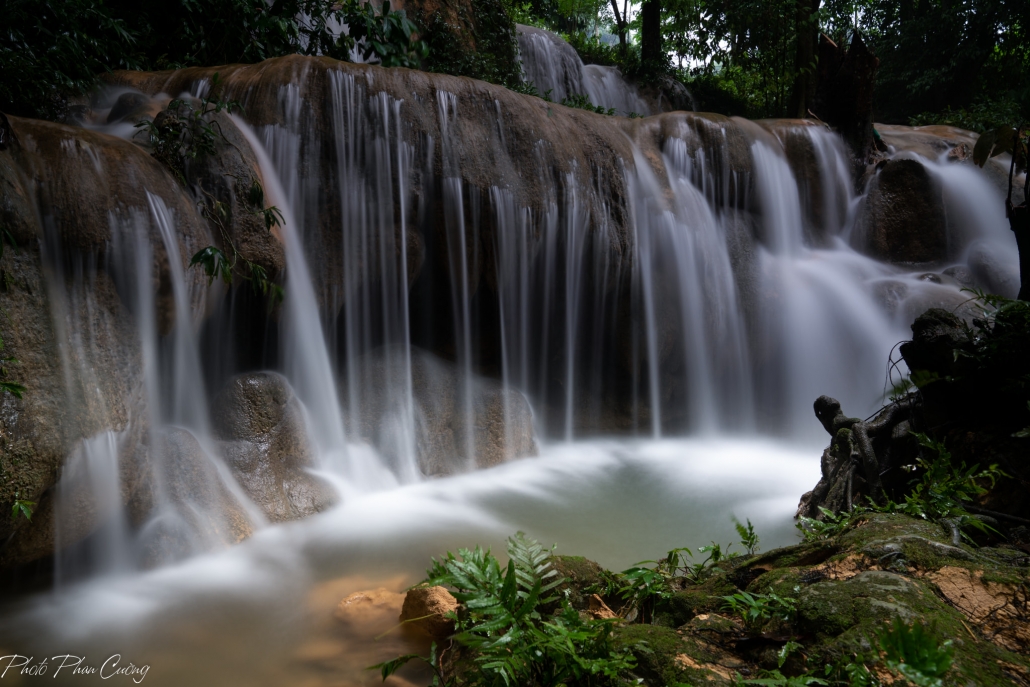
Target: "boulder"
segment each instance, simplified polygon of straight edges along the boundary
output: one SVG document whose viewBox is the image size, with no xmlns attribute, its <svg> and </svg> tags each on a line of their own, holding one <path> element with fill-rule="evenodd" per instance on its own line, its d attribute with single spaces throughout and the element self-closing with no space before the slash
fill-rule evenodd
<svg viewBox="0 0 1030 687">
<path fill-rule="evenodd" d="M 389 612 L 393 615 L 401 610 L 406 596 L 383 588 L 379 588 L 375 590 L 355 592 L 344 598 L 338 605 L 333 614 L 338 621 L 345 624 L 359 626 L 365 625 L 376 620 L 384 613 Z"/>
<path fill-rule="evenodd" d="M 455 365 L 418 348 L 410 348 L 410 388 L 413 402 L 414 446 L 418 467 L 424 475 L 441 475 L 464 471 L 472 467 L 488 467 L 510 460 L 536 454 L 532 411 L 526 398 L 519 392 L 488 379 L 477 377 L 470 378 Z M 383 347 L 359 359 L 347 378 L 347 386 L 361 391 L 349 413 L 361 436 L 394 461 L 401 460 L 406 447 L 398 444 L 398 430 L 403 431 L 403 414 L 408 398 L 407 360 L 402 347 Z M 471 393 L 471 401 L 466 403 L 466 393 Z"/>
<path fill-rule="evenodd" d="M 930 309 L 917 318 L 911 326 L 913 336 L 911 341 L 901 345 L 901 353 L 910 369 L 934 371 L 944 375 L 948 373 L 955 361 L 954 350 L 966 350 L 969 345 L 969 334 L 963 322 L 951 312 L 940 309 Z"/>
<path fill-rule="evenodd" d="M 231 478 L 202 447 L 194 435 L 186 429 L 171 427 L 161 431 L 156 449 L 145 464 L 151 478 L 144 489 L 137 490 L 129 504 L 128 514 L 130 524 L 141 530 L 142 565 L 152 567 L 183 558 L 195 553 L 237 543 L 250 536 L 254 529 L 254 519 L 238 496 L 233 493 L 234 486 L 227 482 Z"/>
<path fill-rule="evenodd" d="M 893 153 L 906 152 L 915 153 L 929 160 L 939 160 L 942 156 L 950 163 L 973 165 L 972 151 L 979 136 L 977 133 L 945 125 L 934 125 L 915 127 L 896 125 L 875 124 L 875 128 Z M 989 158 L 982 168 L 991 184 L 999 191 L 999 198 L 1004 197 L 1008 190 L 1010 156 L 1006 154 Z M 1016 174 L 1013 186 L 1013 204 L 1018 206 L 1023 200 L 1023 183 L 1025 175 Z"/>
<path fill-rule="evenodd" d="M 308 472 L 315 464 L 315 454 L 307 433 L 303 408 L 284 376 L 271 372 L 254 372 L 238 376 L 229 381 L 212 404 L 213 425 L 227 463 L 239 484 L 271 522 L 280 522 L 304 517 L 329 508 L 338 498 L 328 483 Z"/>
<path fill-rule="evenodd" d="M 659 77 L 657 84 L 662 98 L 662 106 L 661 111 L 695 111 L 696 108 L 693 97 L 685 85 L 680 81 L 667 74 Z"/>
<path fill-rule="evenodd" d="M 147 111 L 146 110 L 152 98 L 136 91 L 127 91 L 118 96 L 111 108 L 106 119 L 107 124 L 111 124 L 125 120 L 134 120 Z"/>
<path fill-rule="evenodd" d="M 408 591 L 405 597 L 399 620 L 408 623 L 433 638 L 439 640 L 446 639 L 454 633 L 454 620 L 444 617 L 447 613 L 455 611 L 458 607 L 458 602 L 444 587 L 434 586 L 432 587 L 419 587 Z"/>
<path fill-rule="evenodd" d="M 945 210 L 941 186 L 919 161 L 908 159 L 893 159 L 882 163 L 878 173 L 870 182 L 862 219 L 864 239 L 862 248 L 875 258 L 895 263 L 937 263 L 949 258 L 949 250 Z"/>
</svg>

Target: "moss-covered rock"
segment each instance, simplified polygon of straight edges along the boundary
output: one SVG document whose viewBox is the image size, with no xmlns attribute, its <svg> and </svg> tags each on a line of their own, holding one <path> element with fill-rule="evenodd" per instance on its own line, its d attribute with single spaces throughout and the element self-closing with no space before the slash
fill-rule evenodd
<svg viewBox="0 0 1030 687">
<path fill-rule="evenodd" d="M 631 649 L 639 664 L 630 678 L 648 685 L 722 685 L 778 668 L 781 650 L 789 639 L 803 646 L 780 667 L 788 676 L 808 672 L 822 677 L 827 664 L 841 671 L 848 662 L 863 662 L 882 677 L 890 674 L 880 655 L 877 633 L 897 618 L 907 623 L 923 623 L 940 644 L 951 640 L 955 657 L 944 684 L 983 686 L 1025 684 L 1030 673 L 1030 560 L 1020 549 L 955 546 L 942 526 L 900 515 L 868 513 L 856 518 L 844 532 L 826 540 L 810 541 L 747 558 L 737 558 L 711 568 L 702 584 L 673 579 L 676 590 L 656 604 L 653 625 L 623 623 L 615 632 L 615 647 Z M 726 609 L 725 597 L 744 590 L 758 596 L 770 594 L 796 599 L 796 615 L 791 622 L 766 621 L 748 629 Z M 572 595 L 609 574 L 584 559 L 562 556 L 558 564 L 567 575 Z"/>
</svg>

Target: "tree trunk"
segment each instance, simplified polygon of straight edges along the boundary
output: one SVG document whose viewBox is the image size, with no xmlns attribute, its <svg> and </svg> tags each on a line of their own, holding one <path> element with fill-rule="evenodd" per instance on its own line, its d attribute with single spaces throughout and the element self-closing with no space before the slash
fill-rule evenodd
<svg viewBox="0 0 1030 687">
<path fill-rule="evenodd" d="M 610 2 L 614 15 L 621 48 L 625 48 L 626 44 L 626 23 L 619 9 L 617 0 L 610 0 Z"/>
<path fill-rule="evenodd" d="M 795 76 L 791 98 L 790 115 L 799 118 L 804 118 L 814 95 L 816 81 L 815 76 L 816 48 L 819 38 L 818 24 L 811 19 L 818 10 L 822 0 L 795 0 L 796 9 L 795 20 Z"/>
<path fill-rule="evenodd" d="M 847 51 L 843 52 L 828 38 L 823 35 L 820 45 L 819 79 L 811 109 L 816 116 L 837 130 L 849 145 L 859 166 L 863 165 L 873 147 L 873 96 L 878 60 L 869 50 L 860 35 L 856 32 Z"/>
<path fill-rule="evenodd" d="M 661 0 L 648 0 L 642 4 L 641 15 L 642 24 L 641 37 L 641 61 L 643 65 L 653 68 L 663 66 L 665 61 L 662 46 L 661 19 Z"/>
</svg>

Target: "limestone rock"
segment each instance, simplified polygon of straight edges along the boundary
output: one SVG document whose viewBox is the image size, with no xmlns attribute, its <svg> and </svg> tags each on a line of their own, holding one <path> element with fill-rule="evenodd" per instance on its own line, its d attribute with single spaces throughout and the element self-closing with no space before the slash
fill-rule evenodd
<svg viewBox="0 0 1030 687">
<path fill-rule="evenodd" d="M 443 616 L 447 613 L 454 611 L 458 608 L 458 602 L 445 588 L 438 586 L 432 587 L 419 587 L 408 591 L 404 599 L 403 605 L 400 616 L 400 621 L 411 621 L 409 624 L 419 629 L 434 639 L 445 639 L 454 633 L 454 621 Z"/>
<path fill-rule="evenodd" d="M 128 91 L 119 96 L 110 110 L 106 120 L 108 124 L 134 118 L 146 111 L 147 106 L 151 99 L 147 96 L 141 93 L 134 91 Z"/>
<path fill-rule="evenodd" d="M 895 263 L 938 263 L 950 257 L 942 188 L 921 163 L 910 159 L 893 159 L 885 162 L 870 184 L 862 221 L 865 234 L 864 247 L 873 257 Z"/>
<path fill-rule="evenodd" d="M 414 401 L 415 447 L 419 468 L 425 475 L 440 475 L 463 471 L 471 467 L 488 467 L 510 460 L 536 454 L 531 408 L 521 393 L 484 378 L 467 379 L 466 374 L 453 364 L 442 360 L 420 349 L 411 348 L 410 389 Z M 348 379 L 365 391 L 358 407 L 349 410 L 357 419 L 361 435 L 396 461 L 405 447 L 397 445 L 398 418 L 403 413 L 408 391 L 406 352 L 401 347 L 387 347 L 371 352 L 355 364 L 357 379 Z M 466 405 L 465 395 L 471 391 L 471 402 Z M 473 444 L 472 451 L 468 447 L 469 437 Z"/>
<path fill-rule="evenodd" d="M 405 600 L 405 595 L 382 588 L 373 590 L 356 592 L 343 599 L 334 611 L 334 617 L 340 622 L 359 626 L 375 620 L 385 612 L 399 613 Z"/>
<path fill-rule="evenodd" d="M 254 522 L 246 507 L 237 497 L 216 462 L 217 458 L 207 455 L 192 433 L 184 429 L 171 427 L 164 430 L 149 458 L 142 466 L 150 478 L 145 488 L 138 490 L 130 501 L 128 513 L 132 525 L 143 528 L 142 563 L 146 566 L 154 566 L 180 559 L 201 551 L 238 543 L 253 534 Z"/>
<path fill-rule="evenodd" d="M 215 432 L 222 441 L 226 460 L 238 482 L 271 521 L 278 522 L 300 518 L 326 509 L 336 501 L 336 495 L 330 485 L 306 471 L 314 465 L 314 451 L 308 440 L 302 407 L 285 377 L 273 372 L 256 372 L 238 376 L 230 381 L 215 400 L 212 407 Z"/>
</svg>

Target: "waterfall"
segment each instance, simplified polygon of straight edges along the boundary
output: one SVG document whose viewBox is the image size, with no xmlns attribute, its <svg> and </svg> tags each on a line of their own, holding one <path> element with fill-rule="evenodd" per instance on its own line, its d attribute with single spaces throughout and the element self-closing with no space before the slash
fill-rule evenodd
<svg viewBox="0 0 1030 687">
<path fill-rule="evenodd" d="M 616 67 L 597 65 L 584 65 L 574 48 L 557 35 L 549 31 L 526 25 L 518 25 L 517 29 L 521 60 L 526 82 L 533 85 L 539 94 L 548 96 L 552 101 L 559 103 L 571 96 L 586 95 L 593 105 L 613 109 L 621 116 L 633 114 L 644 116 L 652 114 L 654 109 L 642 98 L 636 86 L 629 82 Z"/>
<path fill-rule="evenodd" d="M 275 83 L 270 95 L 242 78 L 231 87 L 248 109 L 230 120 L 253 152 L 266 199 L 284 218 L 272 233 L 283 251 L 285 300 L 278 312 L 261 314 L 271 344 L 261 366 L 279 369 L 297 394 L 318 474 L 331 481 L 346 503 L 435 476 L 507 461 L 520 436 L 573 444 L 602 434 L 719 439 L 741 433 L 815 444 L 823 437 L 810 405 L 822 393 L 837 397 L 850 414 L 865 415 L 880 405 L 891 346 L 905 338 L 914 315 L 929 306 L 961 307 L 961 284 L 985 284 L 1003 292 L 1014 289 L 1017 268 L 1003 214 L 977 199 L 994 193 L 976 168 L 917 158 L 941 190 L 947 221 L 949 262 L 931 267 L 888 264 L 864 253 L 866 195 L 855 192 L 849 158 L 839 138 L 822 127 L 672 113 L 640 122 L 595 117 L 613 164 L 598 157 L 560 157 L 580 145 L 546 137 L 554 112 L 534 99 L 497 95 L 476 101 L 476 87 L 452 80 L 404 94 L 390 71 L 304 64 L 287 83 Z M 212 380 L 254 370 L 254 362 L 242 363 L 232 318 L 216 322 L 234 301 L 185 263 L 208 240 L 186 230 L 188 212 L 148 186 L 139 205 L 110 212 L 111 236 L 101 256 L 71 257 L 53 220 L 43 242 L 51 307 L 70 404 L 89 409 L 97 429 L 76 435 L 55 504 L 61 583 L 170 562 L 235 542 L 269 521 L 230 470 L 226 439 L 215 436 Z M 135 395 L 107 390 L 92 361 L 116 338 L 133 344 L 139 363 Z M 108 277 L 130 317 L 119 319 L 95 294 Z M 586 84 L 562 57 L 563 71 L 547 76 L 576 89 Z M 539 53 L 555 48 L 553 39 L 529 31 L 522 38 Z M 74 523 L 82 499 L 95 505 L 89 522 Z M 206 92 L 205 77 L 184 82 L 184 91 Z M 519 116 L 540 127 L 529 136 L 514 124 Z"/>
</svg>

